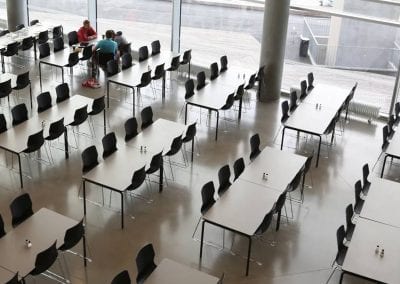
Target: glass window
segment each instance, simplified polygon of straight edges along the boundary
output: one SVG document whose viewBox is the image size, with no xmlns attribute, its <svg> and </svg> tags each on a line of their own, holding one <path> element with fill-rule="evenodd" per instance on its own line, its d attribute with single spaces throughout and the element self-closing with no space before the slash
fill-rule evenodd
<svg viewBox="0 0 400 284">
<path fill-rule="evenodd" d="M 6 0 L 0 0 L 0 27 L 4 29 L 7 29 L 7 13 L 6 4 Z"/>
</svg>

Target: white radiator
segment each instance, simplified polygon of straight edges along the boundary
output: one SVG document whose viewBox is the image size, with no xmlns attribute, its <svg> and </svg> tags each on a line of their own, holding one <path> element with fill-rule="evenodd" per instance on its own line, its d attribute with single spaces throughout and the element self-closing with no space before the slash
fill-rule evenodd
<svg viewBox="0 0 400 284">
<path fill-rule="evenodd" d="M 371 123 L 373 119 L 377 119 L 379 116 L 380 111 L 380 107 L 370 104 L 362 102 L 356 101 L 351 101 L 349 105 L 349 112 L 351 112 L 358 115 L 363 116 L 367 118 L 369 123 Z"/>
</svg>

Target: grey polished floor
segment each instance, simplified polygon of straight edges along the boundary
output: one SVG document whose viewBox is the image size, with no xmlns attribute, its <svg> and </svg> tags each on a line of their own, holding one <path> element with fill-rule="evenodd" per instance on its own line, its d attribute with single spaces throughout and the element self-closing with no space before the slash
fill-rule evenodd
<svg viewBox="0 0 400 284">
<path fill-rule="evenodd" d="M 225 233 L 225 249 L 222 250 L 222 229 L 206 226 L 209 245 L 205 246 L 202 262 L 199 262 L 199 242 L 192 235 L 200 214 L 201 199 L 200 190 L 205 182 L 212 180 L 217 183 L 217 171 L 224 164 L 233 165 L 234 160 L 243 155 L 248 163 L 249 147 L 249 137 L 256 132 L 260 134 L 263 146 L 279 147 L 280 137 L 273 141 L 280 125 L 280 105 L 278 101 L 269 103 L 257 103 L 253 91 L 250 109 L 245 110 L 241 122 L 222 121 L 218 143 L 214 141 L 214 128 L 210 128 L 207 121 L 207 113 L 203 110 L 198 132 L 197 154 L 193 166 L 186 168 L 174 168 L 176 181 L 169 180 L 166 189 L 160 194 L 154 184 L 149 196 L 154 200 L 150 204 L 135 198 L 126 200 L 126 221 L 124 230 L 120 230 L 119 196 L 111 194 L 111 206 L 109 206 L 110 192 L 105 190 L 105 208 L 88 203 L 87 230 L 91 261 L 86 270 L 78 257 L 68 256 L 72 283 L 110 283 L 113 276 L 127 268 L 134 280 L 136 276 L 135 256 L 139 249 L 146 243 L 153 242 L 156 252 L 156 263 L 167 257 L 216 276 L 225 273 L 227 283 L 272 283 L 276 284 L 301 283 L 325 283 L 331 271 L 331 265 L 336 253 L 336 229 L 345 222 L 345 206 L 354 201 L 354 183 L 361 178 L 361 167 L 367 161 L 372 168 L 380 153 L 382 123 L 367 124 L 365 120 L 351 119 L 344 132 L 337 137 L 333 147 L 323 146 L 319 169 L 314 167 L 305 182 L 312 187 L 305 190 L 305 202 L 300 206 L 294 205 L 294 218 L 284 219 L 280 231 L 276 233 L 271 227 L 262 239 L 254 242 L 249 277 L 244 276 L 247 240 L 238 235 Z M 96 120 L 96 139 L 91 139 L 83 136 L 79 138 L 79 150 L 73 148 L 70 160 L 65 160 L 61 150 L 51 149 L 56 164 L 51 166 L 39 165 L 31 160 L 32 179 L 24 178 L 25 187 L 22 191 L 31 194 L 35 210 L 46 207 L 76 219 L 83 218 L 83 202 L 78 196 L 81 179 L 81 164 L 80 153 L 86 147 L 95 143 L 101 152 L 102 122 L 100 115 Z M 179 112 L 183 104 L 183 80 L 180 76 L 178 81 L 168 81 L 169 87 L 164 104 L 158 93 L 155 100 L 150 88 L 143 92 L 143 105 L 153 106 L 155 117 L 184 121 Z M 11 156 L 0 150 L 0 211 L 5 221 L 7 230 L 11 230 L 9 204 L 20 192 L 17 173 L 6 168 L 6 160 L 10 168 Z M 132 105 L 125 101 L 126 94 L 125 89 L 112 88 L 111 107 L 108 112 L 108 129 L 117 132 L 119 143 L 123 143 L 123 124 L 132 114 Z M 84 78 L 76 67 L 74 77 L 66 76 L 66 81 L 71 83 L 72 93 L 95 97 L 105 94 L 103 88 L 95 90 L 81 88 Z M 295 151 L 296 146 L 299 153 L 309 155 L 316 146 L 316 140 L 301 138 L 297 140 L 294 135 L 287 140 L 285 151 Z M 46 68 L 45 90 L 49 90 L 55 95 L 54 89 L 61 79 L 50 68 Z M 37 74 L 37 66 L 31 62 L 31 76 L 34 96 L 40 93 Z M 101 189 L 90 186 L 89 200 L 102 202 Z M 346 277 L 344 283 L 364 283 L 363 280 Z M 399 171 L 394 164 L 390 169 L 390 174 L 393 178 Z M 191 111 L 191 119 L 198 117 L 198 111 L 194 107 Z M 340 275 L 338 271 L 329 283 L 337 283 Z M 2 102 L 2 112 L 9 114 L 7 104 Z M 39 277 L 35 283 L 52 283 Z M 24 171 L 28 172 L 27 160 L 23 159 Z M 234 118 L 237 113 L 229 112 L 226 117 Z M 142 105 L 135 109 L 138 119 Z M 377 173 L 382 164 L 378 163 L 373 174 Z M 182 159 L 179 153 L 174 159 L 178 161 Z M 27 98 L 27 92 L 22 92 L 21 97 Z M 319 74 L 315 74 L 317 85 Z M 148 194 L 143 187 L 143 195 Z M 213 117 L 210 126 L 214 127 Z M 82 132 L 89 131 L 83 127 Z M 168 178 L 170 173 L 166 166 Z M 130 93 L 126 99 L 130 101 Z"/>
</svg>

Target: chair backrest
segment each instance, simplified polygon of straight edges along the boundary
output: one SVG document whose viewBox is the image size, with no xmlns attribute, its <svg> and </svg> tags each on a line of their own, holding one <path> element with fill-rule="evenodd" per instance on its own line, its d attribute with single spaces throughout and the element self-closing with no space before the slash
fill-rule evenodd
<svg viewBox="0 0 400 284">
<path fill-rule="evenodd" d="M 93 100 L 92 107 L 92 111 L 88 114 L 92 116 L 95 115 L 96 115 L 104 111 L 106 106 L 105 103 L 105 96 L 101 96 Z"/>
<path fill-rule="evenodd" d="M 48 140 L 53 140 L 58 138 L 62 135 L 63 135 L 65 131 L 64 118 L 63 118 L 51 123 L 49 127 L 49 136 L 45 138 Z"/>
<path fill-rule="evenodd" d="M 54 263 L 57 259 L 58 255 L 58 251 L 56 245 L 57 241 L 55 241 L 50 247 L 37 254 L 35 262 L 35 266 L 34 270 L 29 273 L 32 275 L 38 275 L 43 273 L 47 271 Z"/>
<path fill-rule="evenodd" d="M 2 133 L 6 131 L 7 131 L 7 123 L 5 117 L 5 115 L 1 113 L 0 114 L 0 133 Z"/>
<path fill-rule="evenodd" d="M 105 53 L 98 51 L 100 52 L 97 52 L 98 59 L 98 63 L 100 67 L 105 68 L 106 68 L 107 62 L 114 59 L 114 57 L 115 57 L 113 53 Z"/>
<path fill-rule="evenodd" d="M 1 30 L 0 33 L 0 37 L 5 35 L 11 32 L 7 29 L 4 30 Z"/>
<path fill-rule="evenodd" d="M 30 26 L 37 25 L 35 24 L 39 23 L 39 20 L 35 19 L 30 21 Z"/>
<path fill-rule="evenodd" d="M 95 167 L 99 164 L 98 159 L 98 155 L 97 148 L 94 146 L 90 146 L 83 151 L 81 155 L 83 165 L 82 168 L 82 172 L 85 173 L 89 171 Z"/>
<path fill-rule="evenodd" d="M 234 96 L 234 100 L 241 100 L 244 94 L 244 84 L 240 84 L 242 85 L 239 85 Z"/>
<path fill-rule="evenodd" d="M 12 124 L 13 126 L 17 125 L 27 120 L 28 120 L 28 111 L 26 105 L 23 103 L 22 103 L 15 106 L 11 109 L 12 119 L 13 117 Z"/>
<path fill-rule="evenodd" d="M 69 125 L 73 126 L 76 126 L 81 124 L 86 121 L 88 117 L 87 106 L 87 105 L 84 106 L 75 110 L 74 117 L 74 121 Z"/>
<path fill-rule="evenodd" d="M 226 55 L 225 55 L 221 57 L 220 60 L 221 65 L 220 72 L 225 72 L 228 68 L 228 60 Z"/>
<path fill-rule="evenodd" d="M 149 107 L 145 107 L 141 112 L 141 118 L 142 122 L 141 127 L 142 130 L 146 128 L 152 124 L 153 122 L 153 112 L 151 106 L 147 106 Z"/>
<path fill-rule="evenodd" d="M 141 62 L 148 59 L 149 55 L 148 48 L 147 46 L 143 46 L 139 48 L 139 62 Z"/>
<path fill-rule="evenodd" d="M 154 262 L 155 252 L 152 244 L 148 244 L 142 248 L 138 253 L 136 257 L 136 261 L 137 271 L 138 271 L 136 279 L 137 283 L 143 283 L 145 279 L 147 279 L 150 274 L 154 271 L 157 266 Z"/>
<path fill-rule="evenodd" d="M 87 45 L 89 46 L 85 46 L 82 52 L 82 58 L 79 60 L 88 60 L 92 58 L 93 54 L 93 45 Z"/>
<path fill-rule="evenodd" d="M 17 54 L 18 52 L 19 44 L 20 46 L 19 42 L 15 42 L 8 44 L 5 52 L 1 54 L 4 56 L 13 56 Z"/>
<path fill-rule="evenodd" d="M 132 43 L 130 42 L 128 43 L 121 43 L 118 48 L 119 51 L 121 56 L 122 55 L 129 53 L 127 54 L 131 54 L 131 45 Z"/>
<path fill-rule="evenodd" d="M 260 137 L 258 133 L 255 133 L 250 139 L 250 145 L 251 151 L 250 156 L 250 160 L 254 160 L 261 152 L 260 148 Z"/>
<path fill-rule="evenodd" d="M 362 185 L 361 180 L 358 180 L 355 184 L 355 207 L 357 207 L 357 205 L 363 200 L 361 199 Z"/>
<path fill-rule="evenodd" d="M 126 269 L 115 276 L 111 282 L 111 284 L 131 284 L 131 280 L 129 274 L 129 273 Z"/>
<path fill-rule="evenodd" d="M 155 80 L 157 80 L 163 78 L 163 77 L 165 73 L 165 63 L 162 64 L 158 65 L 157 65 L 155 69 L 154 75 L 152 79 Z"/>
<path fill-rule="evenodd" d="M 26 27 L 25 26 L 24 24 L 20 24 L 15 27 L 16 31 L 20 30 Z"/>
<path fill-rule="evenodd" d="M 107 72 L 107 76 L 112 76 L 118 73 L 119 72 L 119 68 L 118 61 L 113 59 L 114 60 L 109 60 L 107 63 L 107 68 L 106 66 Z"/>
<path fill-rule="evenodd" d="M 306 80 L 302 80 L 300 84 L 301 90 L 300 99 L 304 99 L 307 95 L 307 82 Z"/>
<path fill-rule="evenodd" d="M 206 76 L 204 71 L 199 71 L 201 72 L 197 73 L 197 85 L 196 89 L 199 90 L 203 88 L 206 84 Z"/>
<path fill-rule="evenodd" d="M 26 87 L 30 84 L 29 71 L 22 73 L 17 76 L 16 85 L 15 89 L 22 89 Z"/>
<path fill-rule="evenodd" d="M 64 239 L 64 243 L 59 249 L 59 250 L 64 251 L 70 250 L 71 249 L 77 245 L 83 237 L 85 232 L 83 222 L 83 218 L 79 223 L 70 228 L 65 232 Z"/>
<path fill-rule="evenodd" d="M 70 95 L 70 91 L 69 86 L 67 83 L 62 83 L 57 86 L 56 87 L 56 94 L 57 98 L 56 99 L 56 103 L 59 103 L 68 99 L 69 99 Z"/>
<path fill-rule="evenodd" d="M 28 50 L 33 47 L 34 43 L 34 41 L 33 37 L 27 37 L 23 39 L 21 45 L 21 49 L 24 50 Z"/>
<path fill-rule="evenodd" d="M 314 87 L 313 83 L 314 81 L 314 77 L 313 72 L 311 72 L 307 74 L 307 80 L 308 86 L 308 90 L 310 90 Z"/>
<path fill-rule="evenodd" d="M 215 62 L 210 65 L 210 80 L 214 80 L 215 79 L 219 76 L 219 70 L 218 63 Z"/>
<path fill-rule="evenodd" d="M 78 39 L 78 35 L 76 31 L 73 31 L 68 33 L 68 38 L 69 46 L 71 46 L 75 45 L 79 43 Z"/>
<path fill-rule="evenodd" d="M 196 122 L 195 122 L 187 127 L 185 135 L 182 140 L 185 144 L 186 143 L 193 140 L 196 135 L 197 131 L 196 126 Z"/>
<path fill-rule="evenodd" d="M 364 187 L 370 183 L 368 180 L 368 179 L 370 172 L 368 163 L 367 163 L 365 164 L 364 164 L 362 169 L 363 177 L 363 187 Z"/>
<path fill-rule="evenodd" d="M 303 171 L 299 171 L 295 176 L 294 178 L 289 185 L 288 189 L 286 190 L 289 192 L 296 190 L 299 186 L 301 181 L 301 177 L 303 176 Z"/>
<path fill-rule="evenodd" d="M 229 165 L 225 165 L 221 167 L 218 172 L 219 186 L 218 191 L 218 195 L 222 195 L 231 185 L 230 179 L 231 173 Z"/>
<path fill-rule="evenodd" d="M 274 210 L 271 210 L 270 212 L 266 214 L 262 222 L 259 226 L 256 232 L 256 234 L 262 234 L 267 231 L 272 221 L 274 213 Z"/>
<path fill-rule="evenodd" d="M 252 74 L 249 79 L 248 83 L 245 87 L 246 90 L 249 90 L 253 88 L 255 84 L 256 80 L 256 74 Z"/>
<path fill-rule="evenodd" d="M 186 50 L 183 55 L 182 59 L 183 60 L 179 63 L 183 65 L 186 64 L 190 63 L 192 57 L 191 54 L 192 50 L 190 49 L 188 50 Z"/>
<path fill-rule="evenodd" d="M 105 158 L 109 156 L 115 152 L 116 150 L 117 152 L 117 140 L 116 136 L 114 132 L 111 132 L 107 134 L 102 138 L 103 152 L 103 158 Z"/>
<path fill-rule="evenodd" d="M 72 67 L 79 63 L 79 53 L 77 52 L 72 52 L 69 54 L 68 61 L 68 67 Z"/>
<path fill-rule="evenodd" d="M 293 112 L 297 107 L 297 100 L 298 100 L 297 96 L 297 92 L 295 90 L 290 93 L 290 112 Z"/>
<path fill-rule="evenodd" d="M 43 133 L 43 129 L 38 132 L 33 134 L 28 137 L 27 146 L 27 148 L 23 151 L 26 153 L 31 153 L 36 151 L 40 149 L 43 145 L 45 141 L 44 138 Z"/>
<path fill-rule="evenodd" d="M 215 201 L 214 197 L 215 191 L 214 183 L 211 181 L 203 185 L 202 190 L 201 188 L 202 203 L 201 210 L 200 210 L 202 214 L 204 214 L 214 205 Z"/>
<path fill-rule="evenodd" d="M 10 209 L 12 218 L 12 226 L 14 227 L 20 224 L 28 218 L 33 215 L 32 204 L 32 202 L 29 193 L 25 193 L 20 195 L 13 200 L 10 205 Z"/>
<path fill-rule="evenodd" d="M 162 160 L 162 151 L 153 156 L 151 160 L 149 168 L 147 170 L 147 174 L 151 174 L 159 170 L 163 161 Z"/>
<path fill-rule="evenodd" d="M 151 70 L 144 72 L 141 77 L 141 81 L 140 86 L 142 88 L 148 86 L 151 82 Z"/>
<path fill-rule="evenodd" d="M 396 102 L 395 105 L 394 110 L 395 108 L 395 114 L 396 122 L 397 124 L 400 120 L 400 102 Z"/>
<path fill-rule="evenodd" d="M 62 25 L 58 25 L 60 26 L 55 26 L 52 31 L 53 39 L 54 41 L 54 39 L 59 37 L 63 37 L 63 29 Z"/>
<path fill-rule="evenodd" d="M 284 192 L 279 196 L 277 201 L 276 204 L 275 209 L 275 213 L 279 213 L 282 209 L 286 201 L 286 197 L 287 193 L 286 191 Z"/>
<path fill-rule="evenodd" d="M 388 139 L 389 135 L 389 130 L 387 125 L 386 124 L 383 128 L 383 137 L 382 150 L 384 151 L 388 145 L 389 143 Z"/>
<path fill-rule="evenodd" d="M 354 226 L 353 221 L 352 223 L 352 219 L 354 214 L 353 206 L 354 205 L 350 204 L 346 207 L 346 225 L 347 229 L 348 229 Z"/>
<path fill-rule="evenodd" d="M 175 137 L 171 143 L 170 150 L 164 155 L 169 156 L 170 156 L 174 155 L 180 151 L 182 146 L 183 141 L 182 140 L 182 135 L 178 135 L 180 136 Z"/>
<path fill-rule="evenodd" d="M 171 60 L 171 65 L 169 69 L 167 70 L 171 71 L 175 71 L 178 70 L 178 69 L 180 65 L 180 56 L 178 55 L 179 56 L 174 56 Z"/>
<path fill-rule="evenodd" d="M 159 40 L 156 40 L 151 43 L 152 54 L 151 52 L 152 57 L 154 55 L 155 55 L 159 54 L 161 51 L 161 45 Z"/>
<path fill-rule="evenodd" d="M 193 96 L 194 94 L 194 80 L 192 79 L 188 79 L 185 83 L 185 99 L 187 99 Z"/>
<path fill-rule="evenodd" d="M 128 188 L 128 190 L 133 190 L 141 186 L 145 180 L 146 178 L 146 170 L 144 165 L 143 167 L 137 170 L 133 173 L 131 181 L 131 185 Z"/>
<path fill-rule="evenodd" d="M 0 240 L 3 236 L 7 235 L 6 234 L 4 226 L 4 222 L 2 217 L 0 213 Z"/>
<path fill-rule="evenodd" d="M 286 121 L 289 117 L 289 104 L 287 100 L 286 100 L 281 103 L 282 116 L 281 119 L 281 123 L 287 122 Z"/>
<path fill-rule="evenodd" d="M 137 132 L 138 125 L 137 121 L 135 117 L 132 117 L 127 120 L 124 125 L 125 131 L 125 141 L 128 141 L 138 135 L 138 130 Z"/>
<path fill-rule="evenodd" d="M 17 272 L 12 278 L 5 283 L 6 284 L 20 284 L 24 282 L 20 282 L 18 279 L 19 277 Z"/>
<path fill-rule="evenodd" d="M 234 163 L 233 167 L 234 169 L 234 180 L 236 180 L 243 172 L 245 168 L 244 158 L 238 158 Z"/>
<path fill-rule="evenodd" d="M 121 66 L 122 70 L 124 70 L 131 67 L 132 65 L 132 63 L 133 59 L 131 54 L 129 53 L 124 53 L 121 58 Z"/>
<path fill-rule="evenodd" d="M 8 97 L 11 93 L 12 92 L 11 79 L 8 80 L 0 83 L 0 98 Z"/>
<path fill-rule="evenodd" d="M 234 98 L 234 94 L 229 94 L 231 95 L 227 95 L 229 96 L 227 97 L 225 105 L 220 109 L 222 110 L 226 110 L 230 109 L 233 105 L 235 100 Z"/>
<path fill-rule="evenodd" d="M 393 136 L 393 135 L 395 132 L 394 128 L 395 120 L 394 115 L 390 115 L 389 118 L 388 124 L 389 136 Z"/>
<path fill-rule="evenodd" d="M 43 31 L 39 33 L 38 38 L 38 43 L 41 44 L 47 42 L 49 40 L 48 31 L 46 30 L 47 31 Z"/>
<path fill-rule="evenodd" d="M 50 46 L 48 42 L 44 43 L 39 45 L 39 57 L 40 59 L 50 56 Z"/>
<path fill-rule="evenodd" d="M 339 257 L 342 253 L 346 251 L 347 249 L 344 244 L 344 239 L 346 234 L 344 225 L 341 225 L 337 230 L 336 236 L 337 238 L 337 243 L 338 251 L 337 256 L 335 260 L 338 265 L 342 265 L 343 263 L 344 257 L 343 259 Z"/>
</svg>

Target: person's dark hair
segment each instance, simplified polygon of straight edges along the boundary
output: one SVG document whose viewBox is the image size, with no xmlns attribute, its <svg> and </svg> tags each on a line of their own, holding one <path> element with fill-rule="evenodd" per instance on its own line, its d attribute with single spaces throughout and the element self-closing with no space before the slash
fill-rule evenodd
<svg viewBox="0 0 400 284">
<path fill-rule="evenodd" d="M 107 30 L 105 34 L 106 38 L 109 39 L 113 38 L 113 34 L 114 34 L 113 30 Z"/>
<path fill-rule="evenodd" d="M 83 23 L 83 25 L 90 24 L 90 21 L 88 20 L 84 20 Z"/>
<path fill-rule="evenodd" d="M 117 31 L 116 34 L 118 36 L 122 36 L 122 31 Z"/>
</svg>

